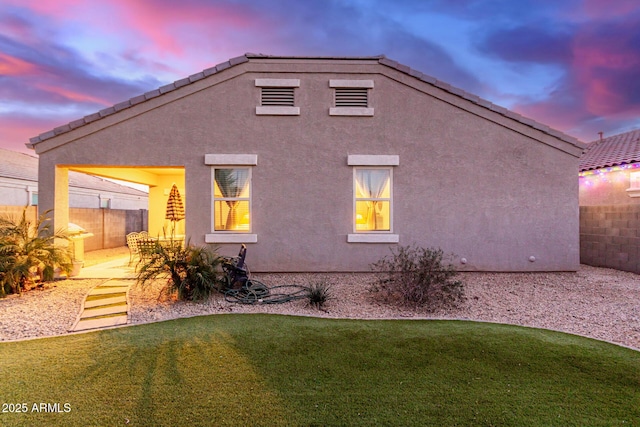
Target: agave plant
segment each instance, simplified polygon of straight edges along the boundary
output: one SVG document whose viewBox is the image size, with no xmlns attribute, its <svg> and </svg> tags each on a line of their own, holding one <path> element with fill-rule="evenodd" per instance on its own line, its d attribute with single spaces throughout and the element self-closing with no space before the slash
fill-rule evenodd
<svg viewBox="0 0 640 427">
<path fill-rule="evenodd" d="M 56 239 L 69 240 L 69 235 L 65 230 L 53 231 L 52 222 L 47 218 L 48 211 L 38 217 L 35 223 L 27 219 L 26 207 L 18 218 L 7 216 L 0 216 L 0 297 L 10 293 L 20 293 L 38 282 L 53 280 L 55 269 L 59 268 L 69 275 L 72 268 L 71 256 L 68 248 L 55 244 Z"/>
</svg>

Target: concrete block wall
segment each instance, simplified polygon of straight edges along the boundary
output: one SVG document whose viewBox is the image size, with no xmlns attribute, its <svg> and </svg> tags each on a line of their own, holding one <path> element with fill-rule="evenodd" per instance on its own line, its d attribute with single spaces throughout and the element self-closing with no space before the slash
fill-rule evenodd
<svg viewBox="0 0 640 427">
<path fill-rule="evenodd" d="M 594 266 L 612 268 L 625 271 L 640 273 L 640 205 L 610 205 L 606 206 L 580 206 L 580 251 L 581 263 Z"/>
<path fill-rule="evenodd" d="M 89 251 L 119 247 L 126 245 L 126 236 L 129 232 L 145 230 L 147 211 L 132 211 L 113 209 L 69 208 L 69 218 L 70 222 L 77 224 L 93 234 L 93 236 L 88 238 L 84 241 L 85 251 Z"/>
</svg>

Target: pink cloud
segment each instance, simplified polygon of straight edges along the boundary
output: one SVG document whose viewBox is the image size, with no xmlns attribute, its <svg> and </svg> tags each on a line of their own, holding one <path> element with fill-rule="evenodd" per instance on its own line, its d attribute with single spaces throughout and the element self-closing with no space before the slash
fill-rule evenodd
<svg viewBox="0 0 640 427">
<path fill-rule="evenodd" d="M 92 96 L 87 93 L 83 93 L 66 89 L 58 86 L 55 86 L 39 82 L 37 82 L 32 85 L 35 87 L 46 92 L 64 97 L 68 100 L 76 102 L 84 102 L 100 104 L 107 106 L 114 104 L 112 101 Z"/>
<path fill-rule="evenodd" d="M 128 0 L 115 0 L 109 4 L 117 10 L 117 14 L 122 21 L 122 25 L 139 34 L 145 39 L 144 46 L 151 46 L 161 54 L 183 55 L 186 50 L 184 45 L 185 41 L 191 39 L 188 33 L 196 33 L 203 43 L 208 39 L 216 37 L 224 37 L 227 41 L 229 35 L 225 32 L 232 27 L 234 30 L 251 28 L 251 31 L 260 31 L 260 17 L 243 6 L 230 4 L 214 5 L 205 1 L 187 1 L 179 7 L 172 1 L 164 1 L 142 0 L 132 2 Z"/>
<path fill-rule="evenodd" d="M 35 71 L 36 67 L 32 64 L 28 62 L 18 58 L 0 52 L 0 75 L 9 76 L 21 76 L 25 74 L 31 74 Z"/>
</svg>

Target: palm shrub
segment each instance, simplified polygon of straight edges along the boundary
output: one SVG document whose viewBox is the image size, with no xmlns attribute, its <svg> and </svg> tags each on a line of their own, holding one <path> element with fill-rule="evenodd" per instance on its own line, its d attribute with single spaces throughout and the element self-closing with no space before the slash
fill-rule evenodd
<svg viewBox="0 0 640 427">
<path fill-rule="evenodd" d="M 54 231 L 52 222 L 48 217 L 50 210 L 39 216 L 34 223 L 27 219 L 26 207 L 18 218 L 5 215 L 0 217 L 0 296 L 5 296 L 12 293 L 19 293 L 32 287 L 35 283 L 53 280 L 55 269 L 59 268 L 67 274 L 71 273 L 72 265 L 71 255 L 68 246 L 55 245 L 57 239 L 70 240 L 67 232 L 63 230 Z"/>
<path fill-rule="evenodd" d="M 208 298 L 212 291 L 220 289 L 222 281 L 221 272 L 222 259 L 218 254 L 206 247 L 195 247 L 188 243 L 183 246 L 180 242 L 172 240 L 166 243 L 157 242 L 149 253 L 143 254 L 137 268 L 137 283 L 144 285 L 151 281 L 164 277 L 168 277 L 167 290 L 170 294 L 176 294 L 179 300 L 199 300 Z"/>
<path fill-rule="evenodd" d="M 385 301 L 415 307 L 423 307 L 430 311 L 434 311 L 440 308 L 456 306 L 460 302 L 464 300 L 464 286 L 462 282 L 454 279 L 458 272 L 452 264 L 445 264 L 443 251 L 438 248 L 424 248 L 413 246 L 401 246 L 391 249 L 391 256 L 387 256 L 371 265 L 372 270 L 376 272 L 378 281 L 372 290 L 379 292 Z"/>
</svg>

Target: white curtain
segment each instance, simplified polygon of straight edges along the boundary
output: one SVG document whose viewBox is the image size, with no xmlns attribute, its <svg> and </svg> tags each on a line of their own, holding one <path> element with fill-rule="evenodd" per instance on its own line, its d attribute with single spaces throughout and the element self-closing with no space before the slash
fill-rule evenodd
<svg viewBox="0 0 640 427">
<path fill-rule="evenodd" d="M 389 170 L 383 169 L 378 170 L 360 169 L 356 171 L 356 183 L 357 189 L 363 199 L 381 199 L 390 182 L 390 174 Z M 378 216 L 382 211 L 382 202 L 377 200 L 367 200 L 367 215 L 366 222 L 368 229 L 375 230 L 379 229 Z"/>
<path fill-rule="evenodd" d="M 223 198 L 238 198 L 248 190 L 249 182 L 249 169 L 215 169 L 215 180 Z M 237 228 L 238 221 L 237 214 L 237 208 L 240 203 L 240 200 L 226 200 L 229 210 L 227 215 L 225 229 L 230 230 Z"/>
</svg>

